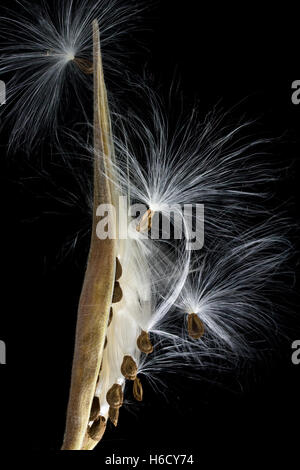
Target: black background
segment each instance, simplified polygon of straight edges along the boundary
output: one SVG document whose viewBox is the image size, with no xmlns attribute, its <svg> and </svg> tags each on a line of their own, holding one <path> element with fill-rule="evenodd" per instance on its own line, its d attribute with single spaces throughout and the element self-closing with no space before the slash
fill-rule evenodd
<svg viewBox="0 0 300 470">
<path fill-rule="evenodd" d="M 1 397 L 1 427 L 4 435 L 3 450 L 15 450 L 57 453 L 62 442 L 70 376 L 77 305 L 83 277 L 88 238 L 83 238 L 77 249 L 64 257 L 61 247 L 81 222 L 88 225 L 88 219 L 77 209 L 63 207 L 55 198 L 45 197 L 45 193 L 60 195 L 60 184 L 72 188 L 72 181 L 65 182 L 67 172 L 60 168 L 49 170 L 47 162 L 40 165 L 49 172 L 58 187 L 53 192 L 52 182 L 36 178 L 37 172 L 21 152 L 12 158 L 6 156 L 5 144 L 7 137 L 3 132 L 1 136 L 2 245 L 2 302 L 0 338 L 7 343 L 7 365 L 0 368 Z M 163 90 L 167 92 L 174 70 L 181 79 L 181 87 L 185 101 L 192 103 L 196 98 L 204 115 L 218 102 L 225 109 L 240 103 L 240 112 L 251 118 L 259 117 L 258 130 L 268 136 L 283 137 L 275 150 L 290 169 L 278 187 L 278 200 L 289 201 L 291 216 L 297 216 L 296 196 L 299 190 L 298 180 L 300 141 L 300 107 L 291 103 L 291 83 L 299 77 L 296 13 L 286 5 L 284 10 L 273 6 L 267 12 L 252 3 L 245 3 L 240 8 L 194 1 L 161 0 L 152 11 L 148 20 L 151 31 L 139 32 L 132 40 L 132 48 L 136 37 L 149 48 L 139 53 L 131 64 L 137 73 L 142 72 L 145 63 L 162 84 Z M 300 367 L 291 364 L 291 341 L 300 338 L 299 322 L 297 308 L 295 318 L 290 320 L 290 338 L 281 340 L 281 349 L 274 352 L 267 364 L 258 363 L 248 371 L 244 370 L 227 375 L 215 383 L 213 374 L 205 374 L 205 380 L 193 381 L 179 376 L 170 378 L 167 399 L 145 385 L 145 400 L 141 406 L 131 405 L 121 411 L 120 424 L 117 430 L 110 428 L 94 453 L 100 454 L 99 464 L 114 452 L 119 455 L 133 455 L 193 453 L 198 463 L 211 459 L 230 460 L 242 453 L 242 460 L 250 458 L 260 461 L 262 453 L 271 460 L 281 454 L 287 461 L 296 451 L 299 444 L 299 405 Z M 47 161 L 46 150 L 42 158 Z"/>
</svg>

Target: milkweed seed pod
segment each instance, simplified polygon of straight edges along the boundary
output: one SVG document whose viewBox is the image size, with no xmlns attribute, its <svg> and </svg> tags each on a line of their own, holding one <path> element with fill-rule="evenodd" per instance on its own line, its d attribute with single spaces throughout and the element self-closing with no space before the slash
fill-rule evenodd
<svg viewBox="0 0 300 470">
<path fill-rule="evenodd" d="M 206 366 L 214 369 L 219 361 L 237 365 L 239 355 L 243 360 L 252 359 L 256 351 L 251 335 L 257 334 L 260 341 L 269 342 L 280 309 L 269 300 L 270 291 L 282 292 L 284 287 L 279 278 L 281 271 L 285 272 L 291 249 L 287 236 L 289 221 L 264 209 L 265 188 L 276 175 L 263 158 L 265 139 L 249 139 L 250 122 L 239 122 L 234 126 L 226 124 L 226 114 L 211 113 L 201 121 L 195 110 L 189 113 L 188 119 L 179 118 L 174 130 L 170 128 L 161 101 L 143 83 L 136 87 L 146 103 L 139 116 L 130 108 L 126 116 L 110 111 L 103 69 L 98 16 L 101 27 L 101 42 L 104 52 L 105 73 L 120 72 L 119 63 L 107 51 L 121 33 L 110 34 L 116 27 L 129 23 L 133 14 L 127 3 L 122 7 L 118 0 L 100 0 L 88 8 L 89 2 L 78 0 L 75 10 L 72 1 L 58 2 L 56 23 L 47 12 L 38 12 L 36 24 L 24 16 L 16 21 L 3 20 L 4 32 L 8 34 L 8 46 L 0 64 L 0 72 L 16 72 L 11 89 L 14 97 L 9 116 L 13 123 L 10 146 L 14 148 L 23 143 L 29 149 L 46 133 L 57 134 L 59 106 L 67 77 L 76 88 L 89 89 L 93 81 L 93 146 L 80 144 L 93 161 L 93 179 L 85 184 L 92 187 L 92 231 L 89 255 L 78 310 L 75 345 L 63 450 L 92 450 L 103 437 L 108 420 L 117 426 L 124 397 L 126 381 L 133 381 L 133 397 L 140 402 L 143 398 L 142 379 L 154 383 L 158 373 L 183 370 L 186 365 L 192 366 L 196 377 Z M 160 215 L 163 223 L 169 220 L 175 236 L 159 240 L 157 222 Z M 11 30 L 14 24 L 20 29 L 18 39 Z M 257 214 L 263 221 L 259 226 L 252 223 Z M 18 52 L 17 39 L 24 43 Z M 141 150 L 144 158 L 142 164 L 138 157 Z M 133 214 L 136 203 L 140 208 Z"/>
</svg>

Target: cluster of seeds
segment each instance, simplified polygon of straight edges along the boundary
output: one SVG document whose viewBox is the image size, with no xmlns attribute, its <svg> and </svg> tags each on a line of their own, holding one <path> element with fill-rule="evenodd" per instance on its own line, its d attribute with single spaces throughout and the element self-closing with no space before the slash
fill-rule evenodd
<svg viewBox="0 0 300 470">
<path fill-rule="evenodd" d="M 120 369 L 121 374 L 125 379 L 133 382 L 133 396 L 138 401 L 143 401 L 143 389 L 141 381 L 138 376 L 138 365 L 131 355 L 125 354 Z M 109 407 L 108 414 L 108 419 L 112 422 L 114 426 L 118 426 L 119 412 L 124 400 L 123 385 L 119 383 L 114 383 L 109 389 L 106 394 L 106 400 Z M 99 397 L 95 396 L 92 404 L 90 416 L 90 423 L 93 423 L 89 426 L 88 433 L 89 437 L 95 441 L 99 441 L 102 438 L 106 428 L 107 421 L 105 417 L 99 414 L 101 410 Z M 196 313 L 189 313 L 187 316 L 187 330 L 190 338 L 196 340 L 202 337 L 204 333 L 204 325 Z M 123 271 L 119 258 L 116 258 L 116 270 L 112 304 L 116 304 L 122 301 L 123 297 L 123 293 L 120 281 Z M 140 352 L 147 355 L 152 353 L 154 349 L 150 337 L 149 332 L 142 330 L 137 338 L 136 346 Z M 153 212 L 149 209 L 145 214 L 137 228 L 137 232 L 146 232 L 151 229 Z M 114 309 L 111 305 L 108 322 L 108 327 L 110 326 L 114 317 Z M 106 348 L 108 341 L 106 336 L 104 348 Z M 102 361 L 100 372 L 101 372 L 103 363 Z"/>
</svg>

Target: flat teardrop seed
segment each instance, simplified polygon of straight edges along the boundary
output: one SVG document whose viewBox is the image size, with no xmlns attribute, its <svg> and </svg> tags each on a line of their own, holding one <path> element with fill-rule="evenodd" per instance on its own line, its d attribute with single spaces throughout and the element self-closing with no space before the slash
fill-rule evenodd
<svg viewBox="0 0 300 470">
<path fill-rule="evenodd" d="M 197 314 L 193 313 L 189 314 L 188 315 L 188 332 L 189 336 L 193 339 L 198 339 L 202 337 L 205 331 L 204 325 L 202 321 L 200 319 Z"/>
<path fill-rule="evenodd" d="M 154 213 L 154 211 L 150 209 L 148 209 L 144 214 L 141 219 L 139 223 L 136 228 L 137 231 L 140 232 L 149 232 L 152 226 L 152 220 Z"/>
<path fill-rule="evenodd" d="M 108 323 L 108 327 L 109 327 L 112 321 L 113 317 L 113 308 L 111 308 L 110 311 Z"/>
<path fill-rule="evenodd" d="M 93 64 L 92 62 L 82 58 L 77 58 L 76 56 L 73 60 L 79 68 L 80 70 L 86 74 L 93 74 Z"/>
<path fill-rule="evenodd" d="M 106 428 L 106 421 L 105 417 L 101 416 L 99 416 L 99 417 L 92 425 L 88 430 L 88 434 L 90 438 L 96 441 L 100 441 L 102 438 Z"/>
<path fill-rule="evenodd" d="M 108 415 L 110 420 L 113 424 L 116 427 L 118 423 L 119 415 L 119 408 L 115 408 L 111 407 L 110 406 Z"/>
<path fill-rule="evenodd" d="M 98 417 L 100 413 L 100 402 L 98 397 L 94 397 L 91 409 L 90 416 L 90 421 L 95 421 Z"/>
<path fill-rule="evenodd" d="M 116 258 L 116 271 L 115 280 L 118 281 L 122 276 L 122 266 L 118 258 Z"/>
<path fill-rule="evenodd" d="M 121 367 L 121 372 L 126 379 L 129 380 L 135 380 L 136 378 L 138 368 L 136 363 L 132 357 L 128 355 L 125 355 Z"/>
<path fill-rule="evenodd" d="M 107 393 L 106 398 L 107 401 L 111 408 L 118 408 L 122 406 L 123 402 L 123 394 L 121 385 L 117 384 L 114 384 L 109 390 Z"/>
<path fill-rule="evenodd" d="M 118 281 L 116 283 L 115 281 L 113 296 L 112 303 L 117 303 L 121 301 L 123 296 L 123 293 L 120 285 Z"/>
<path fill-rule="evenodd" d="M 150 340 L 149 334 L 146 332 L 144 331 L 143 330 L 137 340 L 137 345 L 140 350 L 141 351 L 146 354 L 149 354 L 153 352 L 153 346 Z"/>
<path fill-rule="evenodd" d="M 142 401 L 143 399 L 143 389 L 142 384 L 139 378 L 137 376 L 136 378 L 133 385 L 133 392 L 134 398 L 138 401 Z"/>
</svg>

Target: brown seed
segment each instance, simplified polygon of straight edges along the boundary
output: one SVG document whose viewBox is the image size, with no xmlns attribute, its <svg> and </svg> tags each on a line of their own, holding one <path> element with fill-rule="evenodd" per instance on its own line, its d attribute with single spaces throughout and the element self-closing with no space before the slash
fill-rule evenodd
<svg viewBox="0 0 300 470">
<path fill-rule="evenodd" d="M 137 340 L 137 345 L 140 350 L 141 351 L 146 354 L 149 354 L 153 352 L 153 346 L 150 340 L 149 334 L 146 332 L 144 331 L 143 330 Z"/>
<path fill-rule="evenodd" d="M 197 314 L 193 313 L 189 314 L 188 315 L 188 332 L 189 336 L 193 339 L 198 339 L 202 337 L 205 331 L 204 325 L 202 321 L 200 319 Z"/>
<path fill-rule="evenodd" d="M 138 401 L 142 401 L 143 399 L 143 389 L 142 384 L 139 378 L 137 376 L 136 378 L 133 385 L 133 392 L 134 398 Z"/>
<path fill-rule="evenodd" d="M 93 72 L 93 64 L 91 61 L 84 59 L 75 57 L 74 59 L 73 59 L 76 64 L 80 70 L 86 74 L 92 74 Z"/>
<path fill-rule="evenodd" d="M 88 434 L 90 438 L 96 441 L 100 441 L 103 436 L 104 433 L 106 428 L 106 421 L 105 417 L 101 416 L 100 415 L 97 419 L 88 430 Z"/>
<path fill-rule="evenodd" d="M 106 398 L 107 401 L 111 408 L 118 408 L 122 406 L 123 402 L 123 394 L 121 385 L 117 384 L 114 384 L 109 390 L 107 393 Z"/>
<path fill-rule="evenodd" d="M 109 409 L 109 413 L 108 414 L 109 418 L 115 427 L 117 426 L 119 417 L 119 408 L 110 407 Z"/>
<path fill-rule="evenodd" d="M 112 321 L 113 317 L 113 310 L 111 307 L 110 311 L 108 323 L 108 327 L 109 327 Z"/>
<path fill-rule="evenodd" d="M 151 229 L 152 225 L 152 220 L 154 213 L 155 212 L 150 209 L 148 209 L 141 219 L 139 224 L 137 225 L 136 230 L 139 232 L 147 232 Z"/>
<path fill-rule="evenodd" d="M 94 397 L 91 409 L 90 416 L 90 421 L 95 421 L 98 417 L 100 413 L 100 402 L 98 397 Z"/>
<path fill-rule="evenodd" d="M 116 258 L 116 271 L 115 280 L 117 281 L 121 278 L 122 274 L 122 266 L 118 258 Z"/>
<path fill-rule="evenodd" d="M 138 368 L 136 363 L 132 357 L 128 355 L 125 355 L 121 367 L 121 372 L 126 379 L 131 380 L 135 380 L 137 373 Z"/>
<path fill-rule="evenodd" d="M 112 303 L 117 303 L 121 301 L 123 296 L 123 293 L 120 285 L 118 281 L 116 282 L 115 283 L 113 295 Z"/>
</svg>

